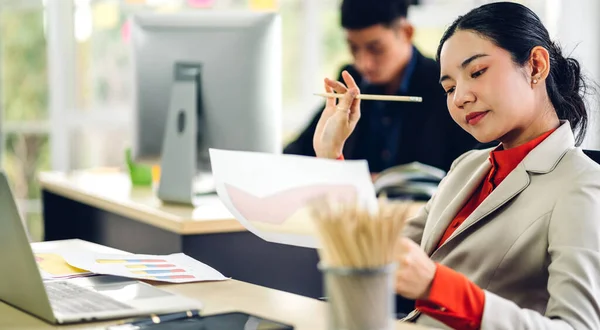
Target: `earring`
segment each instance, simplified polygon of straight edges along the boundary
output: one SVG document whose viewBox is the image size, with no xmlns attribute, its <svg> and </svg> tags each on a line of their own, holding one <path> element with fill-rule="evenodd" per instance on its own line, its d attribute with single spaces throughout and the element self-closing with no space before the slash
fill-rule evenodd
<svg viewBox="0 0 600 330">
<path fill-rule="evenodd" d="M 534 83 L 532 84 L 537 84 L 538 82 L 538 81 L 535 77 L 532 82 Z"/>
</svg>

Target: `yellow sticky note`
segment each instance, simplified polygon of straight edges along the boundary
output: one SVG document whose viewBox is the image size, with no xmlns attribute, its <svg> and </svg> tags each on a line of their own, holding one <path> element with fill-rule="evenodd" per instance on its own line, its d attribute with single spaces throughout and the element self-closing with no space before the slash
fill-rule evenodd
<svg viewBox="0 0 600 330">
<path fill-rule="evenodd" d="M 77 268 L 70 266 L 63 258 L 63 257 L 57 254 L 48 253 L 48 254 L 41 253 L 37 253 L 35 256 L 37 261 L 40 268 L 46 272 L 56 276 L 70 275 L 73 274 L 87 273 L 88 271 Z"/>
<path fill-rule="evenodd" d="M 99 29 L 111 29 L 115 27 L 119 24 L 119 4 L 115 2 L 98 2 L 93 5 L 92 9 L 94 26 Z"/>
<path fill-rule="evenodd" d="M 250 8 L 251 10 L 264 11 L 268 11 L 277 10 L 277 0 L 250 0 Z"/>
</svg>

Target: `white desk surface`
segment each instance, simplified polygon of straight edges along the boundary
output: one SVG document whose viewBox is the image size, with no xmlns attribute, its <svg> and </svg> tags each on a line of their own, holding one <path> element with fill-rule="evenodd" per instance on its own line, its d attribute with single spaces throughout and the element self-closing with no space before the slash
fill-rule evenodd
<svg viewBox="0 0 600 330">
<path fill-rule="evenodd" d="M 317 300 L 281 291 L 233 280 L 218 282 L 206 282 L 183 284 L 159 284 L 161 288 L 202 301 L 204 305 L 203 314 L 207 315 L 217 313 L 235 311 L 240 311 L 288 323 L 294 325 L 296 330 L 325 330 L 327 322 L 327 304 Z M 89 323 L 64 326 L 53 326 L 33 316 L 0 302 L 0 329 L 38 330 L 47 329 L 104 329 L 109 325 L 118 323 L 118 321 Z M 79 240 L 66 240 L 62 241 L 35 243 L 31 244 L 35 251 L 48 251 L 58 244 L 75 248 L 110 253 L 119 251 L 91 243 Z M 426 328 L 415 325 L 397 322 L 395 330 L 417 330 Z"/>
<path fill-rule="evenodd" d="M 200 203 L 197 207 L 173 204 L 166 204 L 159 200 L 151 187 L 139 187 L 131 185 L 128 175 L 114 171 L 80 171 L 67 174 L 59 172 L 44 172 L 39 175 L 40 184 L 42 188 L 55 194 L 104 210 L 167 230 L 180 234 L 200 234 L 233 232 L 246 230 L 231 214 L 225 207 L 216 195 L 207 196 L 199 199 Z"/>
</svg>

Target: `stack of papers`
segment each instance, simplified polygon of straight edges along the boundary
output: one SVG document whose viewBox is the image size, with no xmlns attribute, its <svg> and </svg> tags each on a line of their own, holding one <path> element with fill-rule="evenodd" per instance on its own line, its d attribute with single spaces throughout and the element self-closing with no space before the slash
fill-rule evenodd
<svg viewBox="0 0 600 330">
<path fill-rule="evenodd" d="M 66 262 L 61 254 L 57 253 L 35 253 L 35 257 L 41 274 L 44 280 L 63 279 L 93 275 L 93 273 L 86 270 L 74 267 L 70 265 Z"/>
<path fill-rule="evenodd" d="M 218 281 L 228 279 L 211 267 L 192 258 L 182 253 L 167 255 L 150 255 L 123 253 L 119 254 L 113 253 L 110 248 L 95 249 L 80 248 L 78 240 L 72 240 L 63 244 L 57 244 L 53 246 L 52 242 L 46 242 L 43 248 L 34 248 L 35 256 L 43 280 L 57 280 L 77 277 L 97 275 L 112 275 L 138 279 L 177 283 L 182 283 L 204 281 Z"/>
</svg>

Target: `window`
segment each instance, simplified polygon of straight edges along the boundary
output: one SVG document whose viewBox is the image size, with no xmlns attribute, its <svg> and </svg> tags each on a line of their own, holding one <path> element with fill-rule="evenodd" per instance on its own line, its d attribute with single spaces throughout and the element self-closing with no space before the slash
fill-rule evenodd
<svg viewBox="0 0 600 330">
<path fill-rule="evenodd" d="M 339 11 L 341 0 L 326 0 L 321 3 L 322 8 L 319 10 L 320 14 L 319 20 L 321 33 L 321 39 L 320 44 L 322 48 L 322 59 L 321 68 L 316 87 L 321 91 L 322 81 L 324 77 L 336 78 L 342 66 L 352 62 L 352 58 L 345 40 L 344 32 L 340 24 L 341 16 Z"/>
<path fill-rule="evenodd" d="M 74 108 L 69 110 L 73 119 L 69 136 L 71 153 L 69 163 L 71 169 L 78 169 L 101 166 L 118 166 L 122 164 L 124 151 L 128 145 L 131 122 L 130 117 L 132 113 L 133 82 L 129 54 L 127 14 L 130 8 L 137 6 L 126 1 L 102 0 L 103 1 L 75 0 L 73 10 L 74 38 L 75 50 L 74 57 L 76 65 L 75 74 Z"/>
<path fill-rule="evenodd" d="M 44 13 L 42 3 L 38 1 L 23 1 L 9 5 L 0 2 L 0 99 L 2 144 L 0 148 L 2 152 L 2 166 L 12 185 L 12 189 L 33 238 L 40 239 L 42 235 L 41 226 L 40 191 L 36 176 L 38 171 L 50 169 L 49 152 L 47 61 L 44 28 Z"/>
</svg>

